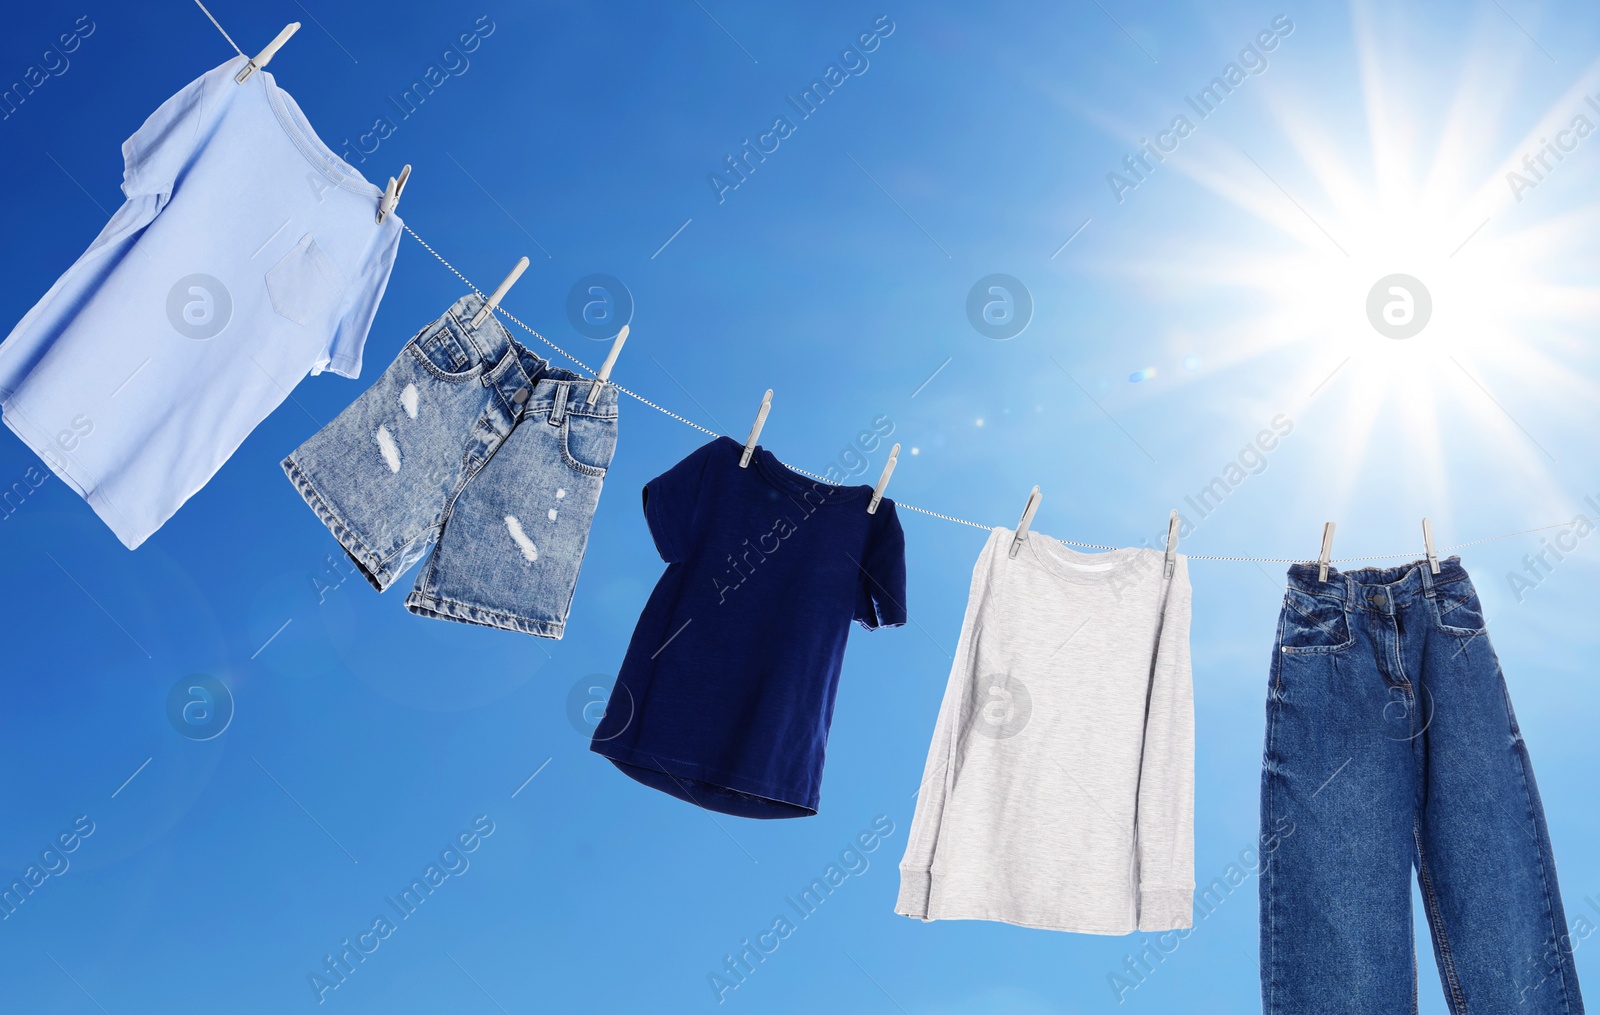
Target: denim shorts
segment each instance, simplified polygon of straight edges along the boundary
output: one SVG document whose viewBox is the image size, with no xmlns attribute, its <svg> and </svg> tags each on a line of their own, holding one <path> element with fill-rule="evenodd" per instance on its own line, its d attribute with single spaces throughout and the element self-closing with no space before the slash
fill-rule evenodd
<svg viewBox="0 0 1600 1015">
<path fill-rule="evenodd" d="M 615 448 L 618 406 L 615 387 L 602 385 L 593 405 L 587 401 L 594 381 L 551 365 L 515 341 L 492 314 L 475 328 L 470 322 L 483 300 L 475 294 L 464 297 L 413 337 L 376 383 L 281 463 L 295 487 L 375 588 L 383 592 L 414 563 L 429 556 L 406 602 L 407 610 L 422 615 L 560 639 L 567 619 L 597 501 Z"/>
</svg>

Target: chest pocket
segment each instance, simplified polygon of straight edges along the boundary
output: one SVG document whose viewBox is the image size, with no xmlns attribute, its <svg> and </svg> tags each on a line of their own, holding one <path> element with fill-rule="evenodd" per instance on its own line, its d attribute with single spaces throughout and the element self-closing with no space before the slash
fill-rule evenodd
<svg viewBox="0 0 1600 1015">
<path fill-rule="evenodd" d="M 343 294 L 346 284 L 342 273 L 331 257 L 318 246 L 313 235 L 308 233 L 266 273 L 265 280 L 273 308 L 279 315 L 303 327 L 330 316 Z"/>
</svg>

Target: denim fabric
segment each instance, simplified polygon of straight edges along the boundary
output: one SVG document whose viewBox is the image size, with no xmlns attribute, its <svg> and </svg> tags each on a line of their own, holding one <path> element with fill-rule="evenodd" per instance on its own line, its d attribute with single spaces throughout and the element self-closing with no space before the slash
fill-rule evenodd
<svg viewBox="0 0 1600 1015">
<path fill-rule="evenodd" d="M 605 384 L 592 406 L 587 401 L 593 381 L 551 365 L 513 340 L 493 315 L 471 326 L 482 297 L 469 294 L 417 334 L 373 386 L 281 463 L 290 480 L 375 588 L 383 591 L 434 547 L 405 604 L 415 614 L 559 638 L 564 629 L 601 488 L 616 445 L 617 389 Z"/>
<path fill-rule="evenodd" d="M 1411 874 L 1415 868 L 1449 1008 L 1454 1015 L 1581 1015 L 1583 1009 L 1540 796 L 1473 585 L 1457 558 L 1448 558 L 1435 576 L 1425 562 L 1318 576 L 1315 565 L 1292 566 L 1271 667 L 1262 787 L 1261 964 L 1265 1015 L 1390 1015 L 1416 1011 L 1417 972 L 1411 909 Z"/>
</svg>

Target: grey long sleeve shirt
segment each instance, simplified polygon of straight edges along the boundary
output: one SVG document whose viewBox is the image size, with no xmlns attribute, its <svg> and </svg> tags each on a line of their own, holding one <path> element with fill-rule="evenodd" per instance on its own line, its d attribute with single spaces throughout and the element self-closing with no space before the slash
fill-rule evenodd
<svg viewBox="0 0 1600 1015">
<path fill-rule="evenodd" d="M 1146 548 L 1082 554 L 1036 532 L 1028 535 L 1016 558 L 1008 556 L 1014 532 L 996 527 L 977 560 L 956 656 L 941 706 L 904 858 L 896 913 L 923 919 L 985 919 L 1054 930 L 1111 935 L 1192 927 L 1194 738 L 1189 635 L 1191 602 L 1186 559 L 1178 555 L 1172 579 L 1164 576 L 1164 552 Z"/>
</svg>

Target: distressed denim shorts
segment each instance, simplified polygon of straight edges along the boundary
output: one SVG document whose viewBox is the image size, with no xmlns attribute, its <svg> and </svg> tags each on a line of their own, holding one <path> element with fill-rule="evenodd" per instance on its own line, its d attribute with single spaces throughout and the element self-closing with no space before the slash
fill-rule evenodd
<svg viewBox="0 0 1600 1015">
<path fill-rule="evenodd" d="M 615 387 L 603 384 L 592 406 L 588 400 L 593 381 L 552 365 L 514 341 L 493 314 L 475 328 L 470 322 L 483 300 L 475 294 L 464 297 L 412 339 L 374 385 L 281 463 L 295 487 L 375 588 L 383 592 L 415 562 L 428 558 L 406 602 L 407 610 L 422 615 L 560 639 L 569 612 L 593 516 L 615 447 L 618 406 Z"/>
</svg>

